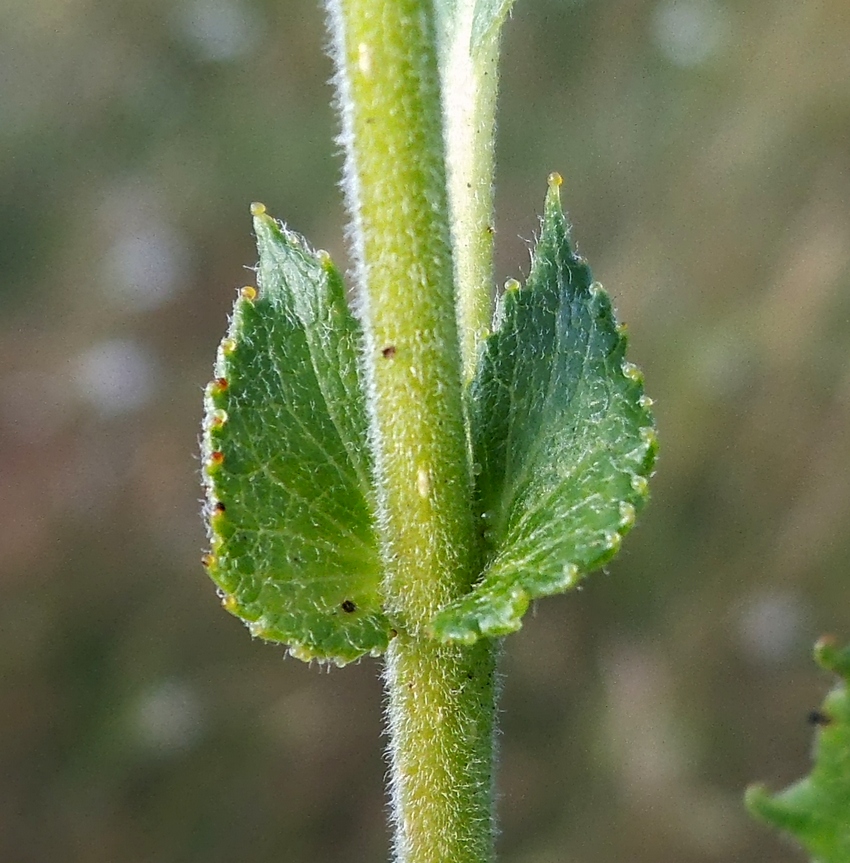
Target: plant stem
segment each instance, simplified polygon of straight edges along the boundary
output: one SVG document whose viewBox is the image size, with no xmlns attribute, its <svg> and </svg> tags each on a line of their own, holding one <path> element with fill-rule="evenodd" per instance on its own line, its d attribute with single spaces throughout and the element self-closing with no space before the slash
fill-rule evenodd
<svg viewBox="0 0 850 863">
<path fill-rule="evenodd" d="M 385 678 L 388 688 L 392 799 L 397 863 L 486 863 L 493 860 L 493 745 L 496 693 L 494 644 L 484 638 L 471 647 L 442 645 L 431 640 L 399 634 L 390 647 Z"/>
<path fill-rule="evenodd" d="M 384 587 L 386 607 L 399 633 L 389 648 L 386 671 L 396 852 L 399 863 L 482 863 L 492 859 L 492 764 L 495 693 L 493 644 L 486 640 L 472 646 L 444 646 L 429 638 L 428 626 L 438 608 L 468 590 L 479 568 L 471 505 L 471 473 L 463 414 L 461 353 L 458 336 L 443 145 L 441 102 L 431 0 L 329 0 L 336 54 L 346 160 L 345 186 L 352 219 L 357 266 L 359 311 L 365 332 L 364 361 L 377 494 L 377 514 L 386 575 Z"/>
</svg>

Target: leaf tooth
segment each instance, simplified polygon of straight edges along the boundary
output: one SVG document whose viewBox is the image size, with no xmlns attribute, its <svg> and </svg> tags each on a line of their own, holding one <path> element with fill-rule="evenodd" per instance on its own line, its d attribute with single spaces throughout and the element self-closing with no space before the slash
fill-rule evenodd
<svg viewBox="0 0 850 863">
<path fill-rule="evenodd" d="M 655 449 L 657 446 L 657 430 L 652 426 L 646 426 L 639 429 L 639 436 L 642 441 L 647 447 L 649 449 Z"/>
<path fill-rule="evenodd" d="M 235 595 L 225 592 L 221 592 L 221 605 L 225 610 L 234 615 L 238 615 L 239 611 L 239 604 Z"/>
<path fill-rule="evenodd" d="M 247 622 L 247 627 L 252 637 L 267 639 L 269 635 L 269 628 L 266 621 L 262 616 L 256 620 Z"/>
<path fill-rule="evenodd" d="M 208 507 L 208 518 L 211 530 L 217 533 L 220 532 L 226 516 L 226 505 L 219 500 L 211 500 Z"/>
<path fill-rule="evenodd" d="M 644 379 L 643 374 L 639 367 L 633 363 L 626 361 L 624 361 L 621 366 L 621 370 L 624 376 L 629 380 L 635 383 L 642 384 Z"/>
<path fill-rule="evenodd" d="M 620 525 L 624 528 L 629 529 L 634 525 L 636 518 L 636 509 L 634 505 L 627 501 L 622 501 L 619 503 Z"/>
<path fill-rule="evenodd" d="M 633 490 L 642 496 L 646 496 L 648 493 L 648 480 L 646 477 L 639 474 L 633 474 L 630 481 L 631 486 Z"/>
<path fill-rule="evenodd" d="M 228 419 L 228 415 L 226 410 L 217 407 L 210 415 L 210 427 L 213 428 L 218 429 L 225 425 Z"/>
<path fill-rule="evenodd" d="M 612 553 L 612 557 L 620 549 L 622 542 L 622 535 L 616 531 L 605 531 L 603 537 L 603 543 L 606 551 Z"/>
<path fill-rule="evenodd" d="M 224 453 L 220 450 L 212 450 L 209 454 L 205 466 L 206 471 L 209 476 L 217 472 L 223 464 L 225 459 Z"/>
<path fill-rule="evenodd" d="M 569 589 L 578 585 L 580 581 L 584 579 L 584 575 L 577 564 L 570 562 L 563 565 L 562 574 L 563 579 L 562 583 L 565 590 Z"/>
</svg>

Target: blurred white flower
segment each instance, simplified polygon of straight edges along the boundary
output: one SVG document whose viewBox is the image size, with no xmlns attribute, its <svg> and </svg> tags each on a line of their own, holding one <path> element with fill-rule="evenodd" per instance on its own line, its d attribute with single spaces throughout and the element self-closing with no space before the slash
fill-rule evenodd
<svg viewBox="0 0 850 863">
<path fill-rule="evenodd" d="M 131 412 L 140 409 L 150 401 L 156 391 L 159 374 L 158 364 L 150 349 L 134 340 L 115 338 L 99 342 L 77 358 L 72 372 L 72 376 L 80 397 L 89 403 L 103 415 L 113 416 Z"/>
<path fill-rule="evenodd" d="M 720 5 L 710 0 L 666 0 L 656 5 L 652 17 L 652 35 L 655 43 L 662 54 L 675 65 L 686 67 L 699 65 L 718 53 L 727 37 L 730 25 L 728 14 Z"/>
<path fill-rule="evenodd" d="M 202 705 L 193 688 L 184 682 L 168 680 L 160 682 L 140 697 L 133 712 L 132 721 L 138 742 L 147 748 L 165 753 L 180 751 L 191 747 L 202 735 L 204 723 Z"/>
<path fill-rule="evenodd" d="M 119 235 L 107 252 L 103 262 L 103 285 L 111 299 L 118 304 L 131 306 L 134 310 L 150 311 L 168 302 L 180 291 L 188 276 L 188 247 L 169 225 L 153 220 L 148 220 L 140 225 L 127 224 L 125 233 Z"/>
<path fill-rule="evenodd" d="M 196 52 L 200 59 L 212 61 L 226 61 L 246 54 L 257 41 L 259 28 L 256 12 L 237 0 L 192 0 L 176 5 L 172 18 L 174 27 Z"/>
</svg>

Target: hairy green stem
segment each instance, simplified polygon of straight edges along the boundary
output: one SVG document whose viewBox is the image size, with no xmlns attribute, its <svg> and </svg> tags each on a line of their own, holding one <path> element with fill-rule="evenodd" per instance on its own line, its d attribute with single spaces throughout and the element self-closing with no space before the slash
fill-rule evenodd
<svg viewBox="0 0 850 863">
<path fill-rule="evenodd" d="M 377 493 L 378 524 L 386 573 L 384 591 L 387 610 L 399 633 L 389 648 L 386 672 L 396 853 L 399 863 L 482 863 L 492 859 L 492 770 L 495 691 L 493 645 L 486 640 L 472 647 L 440 645 L 428 636 L 429 623 L 442 605 L 467 591 L 479 567 L 471 504 L 471 473 L 463 415 L 461 350 L 458 336 L 435 27 L 431 0 L 329 0 L 336 54 L 346 160 L 345 186 L 352 219 L 357 266 L 359 311 L 365 332 L 364 361 Z"/>
<path fill-rule="evenodd" d="M 496 694 L 494 643 L 484 638 L 472 646 L 449 646 L 400 634 L 391 644 L 387 662 L 388 713 L 390 736 L 392 810 L 395 823 L 396 860 L 402 863 L 488 863 L 493 860 L 493 747 Z"/>
</svg>

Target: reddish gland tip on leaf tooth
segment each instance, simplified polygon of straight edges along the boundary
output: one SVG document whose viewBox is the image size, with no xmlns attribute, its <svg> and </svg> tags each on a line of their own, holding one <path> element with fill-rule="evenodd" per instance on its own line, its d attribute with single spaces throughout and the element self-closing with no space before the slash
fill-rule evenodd
<svg viewBox="0 0 850 863">
<path fill-rule="evenodd" d="M 224 503 L 217 501 L 212 507 L 214 514 L 221 514 L 226 511 L 226 507 Z"/>
<path fill-rule="evenodd" d="M 228 382 L 226 378 L 221 377 L 214 380 L 212 387 L 215 394 L 220 393 L 225 391 L 228 387 Z"/>
<path fill-rule="evenodd" d="M 208 553 L 201 556 L 201 561 L 202 565 L 206 568 L 210 567 L 215 563 L 215 559 L 214 555 Z"/>
<path fill-rule="evenodd" d="M 219 451 L 213 451 L 209 457 L 209 464 L 212 466 L 217 466 L 221 465 L 224 461 L 224 456 L 223 452 Z"/>
</svg>

